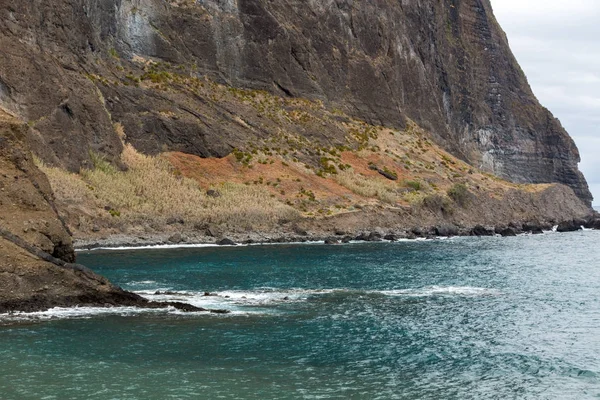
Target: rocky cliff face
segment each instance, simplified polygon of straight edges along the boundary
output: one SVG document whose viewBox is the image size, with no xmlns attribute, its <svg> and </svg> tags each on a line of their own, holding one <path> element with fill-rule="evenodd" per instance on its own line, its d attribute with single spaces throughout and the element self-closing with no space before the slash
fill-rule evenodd
<svg viewBox="0 0 600 400">
<path fill-rule="evenodd" d="M 70 234 L 59 217 L 54 206 L 54 198 L 47 179 L 34 165 L 31 154 L 24 142 L 27 127 L 0 109 L 0 313 L 16 310 L 38 310 L 56 306 L 76 304 L 102 305 L 109 304 L 142 304 L 144 300 L 113 286 L 105 279 L 80 266 L 73 264 L 75 257 Z"/>
<path fill-rule="evenodd" d="M 33 311 L 44 310 L 54 307 L 67 307 L 77 305 L 104 307 L 113 306 L 134 306 L 148 308 L 164 308 L 171 306 L 184 311 L 208 311 L 183 303 L 161 303 L 151 302 L 135 294 L 123 290 L 83 266 L 76 264 L 71 234 L 56 210 L 54 197 L 47 178 L 35 165 L 25 139 L 28 127 L 0 108 L 0 314 L 17 311 Z M 226 311 L 215 310 L 220 314 Z"/>
<path fill-rule="evenodd" d="M 0 2 L 0 104 L 30 123 L 34 150 L 48 162 L 76 170 L 90 162 L 88 149 L 114 158 L 122 148 L 111 123 L 122 122 L 130 142 L 148 154 L 173 149 L 203 156 L 223 156 L 261 134 L 260 124 L 240 123 L 236 118 L 237 112 L 215 99 L 187 91 L 185 87 L 150 87 L 136 84 L 150 61 L 169 63 L 169 72 L 155 70 L 148 77 L 158 85 L 162 76 L 178 73 L 208 79 L 236 87 L 266 90 L 283 96 L 319 99 L 332 109 L 338 108 L 370 123 L 402 128 L 409 119 L 431 132 L 436 141 L 454 154 L 481 169 L 518 182 L 561 182 L 571 187 L 589 205 L 592 199 L 584 178 L 578 169 L 579 154 L 572 140 L 552 114 L 538 103 L 508 46 L 507 39 L 494 18 L 489 0 L 398 1 L 299 0 L 78 0 L 28 1 L 4 0 Z M 307 128 L 303 134 L 341 143 L 336 132 Z"/>
</svg>

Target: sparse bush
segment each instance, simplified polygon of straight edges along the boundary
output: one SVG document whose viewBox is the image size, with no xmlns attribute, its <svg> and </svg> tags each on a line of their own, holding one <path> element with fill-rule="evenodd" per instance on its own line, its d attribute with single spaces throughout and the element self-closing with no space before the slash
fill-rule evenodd
<svg viewBox="0 0 600 400">
<path fill-rule="evenodd" d="M 330 163 L 331 159 L 326 157 L 322 157 L 320 160 L 320 166 L 321 168 L 319 172 L 321 172 L 321 176 L 327 174 L 334 175 L 338 173 L 336 168 L 335 165 L 334 165 Z"/>
<path fill-rule="evenodd" d="M 447 192 L 448 196 L 456 203 L 461 206 L 465 206 L 468 202 L 469 198 L 469 193 L 468 189 L 466 185 L 461 183 L 455 183 Z"/>
<path fill-rule="evenodd" d="M 432 211 L 436 212 L 440 212 L 440 211 L 444 214 L 452 214 L 454 211 L 450 200 L 448 197 L 438 194 L 432 194 L 423 198 L 422 205 Z"/>
<path fill-rule="evenodd" d="M 419 191 L 422 189 L 422 185 L 421 182 L 417 181 L 404 181 L 404 186 L 410 188 L 414 189 L 415 191 Z"/>
</svg>

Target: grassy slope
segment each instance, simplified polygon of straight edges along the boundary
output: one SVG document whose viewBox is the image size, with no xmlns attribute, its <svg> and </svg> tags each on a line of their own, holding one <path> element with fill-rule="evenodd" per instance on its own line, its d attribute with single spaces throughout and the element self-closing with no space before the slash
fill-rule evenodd
<svg viewBox="0 0 600 400">
<path fill-rule="evenodd" d="M 214 101 L 241 110 L 238 123 L 245 124 L 243 117 L 251 110 L 267 121 L 260 128 L 267 133 L 258 138 L 249 134 L 254 127 L 247 126 L 250 140 L 225 158 L 206 158 L 175 152 L 168 152 L 154 157 L 142 155 L 130 145 L 125 145 L 121 160 L 126 169 L 121 171 L 95 154 L 94 169 L 75 174 L 39 164 L 50 180 L 60 207 L 77 237 L 123 233 L 143 233 L 169 231 L 174 222 L 183 222 L 184 230 L 198 230 L 210 225 L 219 226 L 222 232 L 270 231 L 285 223 L 303 219 L 316 220 L 370 208 L 385 210 L 403 209 L 416 216 L 424 209 L 442 210 L 442 217 L 468 210 L 472 202 L 500 201 L 512 192 L 535 194 L 546 190 L 552 185 L 520 185 L 507 182 L 460 161 L 433 143 L 426 132 L 410 121 L 403 131 L 368 124 L 349 117 L 339 110 L 329 109 L 320 102 L 301 99 L 280 98 L 261 91 L 243 90 L 152 68 L 142 77 L 128 76 L 128 84 L 152 86 L 157 90 L 180 91 L 196 90 Z M 342 133 L 330 141 L 327 137 L 310 140 L 297 133 L 310 125 L 310 131 L 319 126 Z M 126 144 L 127 134 L 120 125 L 114 127 Z M 207 190 L 216 190 L 209 196 Z"/>
</svg>

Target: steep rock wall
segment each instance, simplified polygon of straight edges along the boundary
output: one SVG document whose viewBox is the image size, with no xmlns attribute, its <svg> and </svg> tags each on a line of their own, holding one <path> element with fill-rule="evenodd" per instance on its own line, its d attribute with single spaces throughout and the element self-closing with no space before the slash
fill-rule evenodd
<svg viewBox="0 0 600 400">
<path fill-rule="evenodd" d="M 316 98 L 371 123 L 402 127 L 408 117 L 431 132 L 438 143 L 475 166 L 517 182 L 558 182 L 568 184 L 588 205 L 592 199 L 584 178 L 578 169 L 579 154 L 573 141 L 552 114 L 538 103 L 508 46 L 507 39 L 494 18 L 489 0 L 443 0 L 429 1 L 275 0 L 65 0 L 20 2 L 7 0 L 0 1 L 0 47 L 7 51 L 0 61 L 0 103 L 34 125 L 33 148 L 47 160 L 76 170 L 90 161 L 86 149 L 116 156 L 122 148 L 110 122 L 122 121 L 133 144 L 149 153 L 172 148 L 204 156 L 223 155 L 248 138 L 241 129 L 220 125 L 219 120 L 235 117 L 235 110 L 218 110 L 212 123 L 167 121 L 155 112 L 173 101 L 143 88 L 110 87 L 95 84 L 85 77 L 95 73 L 110 81 L 124 79 L 113 59 L 123 60 L 119 68 L 140 68 L 130 61 L 140 57 L 191 66 L 195 75 L 208 77 L 232 86 L 262 89 L 288 96 Z M 187 108 L 201 116 L 214 113 L 219 104 L 207 106 L 207 98 L 186 99 Z"/>
</svg>

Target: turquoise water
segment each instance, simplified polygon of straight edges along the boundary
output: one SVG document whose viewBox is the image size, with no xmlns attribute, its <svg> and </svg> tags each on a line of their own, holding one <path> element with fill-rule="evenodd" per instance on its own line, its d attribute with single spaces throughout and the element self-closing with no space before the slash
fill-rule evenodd
<svg viewBox="0 0 600 400">
<path fill-rule="evenodd" d="M 341 246 L 301 245 L 95 252 L 80 254 L 79 260 L 124 287 L 156 299 L 186 301 L 209 308 L 228 308 L 234 312 L 226 316 L 183 314 L 170 309 L 151 311 L 128 309 L 102 311 L 92 309 L 62 310 L 4 318 L 0 331 L 0 399 L 493 399 L 600 399 L 600 231 L 565 234 L 550 234 L 512 238 L 463 238 L 434 241 L 345 245 Z M 169 295 L 152 295 L 156 290 L 176 292 Z M 207 290 L 219 296 L 203 296 Z"/>
</svg>

